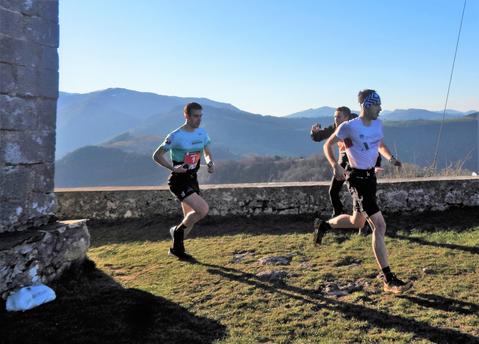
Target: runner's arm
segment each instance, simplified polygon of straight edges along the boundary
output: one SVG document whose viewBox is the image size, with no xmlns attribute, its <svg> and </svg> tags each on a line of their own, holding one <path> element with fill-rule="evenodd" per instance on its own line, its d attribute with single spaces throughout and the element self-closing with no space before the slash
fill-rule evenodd
<svg viewBox="0 0 479 344">
<path fill-rule="evenodd" d="M 323 149 L 325 156 L 333 169 L 335 167 L 334 166 L 338 164 L 334 154 L 333 147 L 339 140 L 336 135 L 331 135 L 326 141 L 324 145 L 323 144 Z"/>
<path fill-rule="evenodd" d="M 336 130 L 333 135 L 330 136 L 327 140 L 323 146 L 323 149 L 325 156 L 332 167 L 333 168 L 334 176 L 337 180 L 343 180 L 345 179 L 344 175 L 345 171 L 344 170 L 339 164 L 336 159 L 334 155 L 333 147 L 339 140 L 339 139 L 336 135 L 338 130 Z"/>
<path fill-rule="evenodd" d="M 310 134 L 312 140 L 316 142 L 319 142 L 329 137 L 333 134 L 335 130 L 333 126 L 330 126 L 323 129 L 323 128 L 318 127 L 318 125 L 316 125 L 312 127 Z M 316 128 L 318 129 L 313 129 Z"/>
<path fill-rule="evenodd" d="M 204 147 L 204 155 L 206 164 L 207 164 L 209 174 L 210 173 L 212 173 L 214 169 L 214 164 L 212 154 L 208 144 L 207 146 Z"/>
<path fill-rule="evenodd" d="M 387 160 L 392 164 L 395 166 L 401 167 L 401 162 L 395 158 L 393 154 L 391 153 L 389 149 L 386 145 L 382 139 L 379 145 L 379 153 Z"/>
<path fill-rule="evenodd" d="M 174 168 L 172 164 L 166 159 L 164 155 L 166 152 L 162 147 L 158 147 L 156 151 L 154 153 L 152 157 L 155 162 L 160 165 L 172 171 L 174 171 Z"/>
</svg>

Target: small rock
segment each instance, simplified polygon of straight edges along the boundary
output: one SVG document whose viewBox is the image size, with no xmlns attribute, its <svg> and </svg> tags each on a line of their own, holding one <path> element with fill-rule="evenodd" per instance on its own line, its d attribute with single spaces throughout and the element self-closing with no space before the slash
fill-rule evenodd
<svg viewBox="0 0 479 344">
<path fill-rule="evenodd" d="M 233 253 L 233 257 L 231 261 L 233 263 L 238 263 L 240 262 L 247 257 L 250 257 L 255 255 L 255 251 L 253 250 L 241 250 Z"/>
<path fill-rule="evenodd" d="M 363 289 L 363 285 L 360 284 L 362 283 L 354 282 L 350 282 L 344 285 L 340 285 L 335 282 L 326 282 L 325 284 L 319 287 L 319 292 L 325 295 L 338 297 L 347 295 L 352 293 L 356 291 L 359 291 Z"/>
<path fill-rule="evenodd" d="M 359 265 L 362 261 L 360 259 L 349 256 L 345 256 L 336 262 L 333 266 L 338 267 L 355 265 Z"/>
<path fill-rule="evenodd" d="M 274 256 L 264 257 L 258 260 L 258 262 L 262 265 L 289 265 L 292 259 L 292 256 L 287 255 L 289 256 Z"/>
<path fill-rule="evenodd" d="M 282 271 L 268 270 L 269 271 L 264 271 L 257 274 L 256 276 L 262 280 L 273 282 L 279 282 L 283 280 L 288 275 L 286 271 Z"/>
</svg>

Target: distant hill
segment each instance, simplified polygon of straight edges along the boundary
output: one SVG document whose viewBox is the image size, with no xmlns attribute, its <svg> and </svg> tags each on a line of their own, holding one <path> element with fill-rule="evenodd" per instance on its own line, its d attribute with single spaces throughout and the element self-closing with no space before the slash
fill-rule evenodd
<svg viewBox="0 0 479 344">
<path fill-rule="evenodd" d="M 382 112 L 379 117 L 386 121 L 399 121 L 422 120 L 442 120 L 443 116 L 443 111 L 432 111 L 421 109 L 399 109 L 394 111 Z M 464 117 L 465 113 L 453 110 L 448 110 L 445 115 L 445 119 L 454 119 Z"/>
<path fill-rule="evenodd" d="M 317 108 L 313 108 L 306 110 L 298 112 L 285 116 L 283 117 L 290 118 L 312 118 L 329 117 L 333 117 L 336 108 L 325 106 Z"/>
<path fill-rule="evenodd" d="M 383 110 L 379 116 L 385 121 L 398 121 L 421 120 L 442 120 L 443 116 L 443 111 L 432 111 L 421 109 L 415 109 L 411 109 Z M 287 118 L 309 118 L 332 117 L 334 114 L 336 108 L 326 106 L 302 111 L 285 116 Z M 462 112 L 450 109 L 447 109 L 445 119 L 451 119 L 460 118 L 471 113 L 476 112 L 474 111 Z M 354 113 L 359 113 L 359 110 L 350 109 Z"/>
<path fill-rule="evenodd" d="M 217 143 L 225 135 L 216 137 L 217 132 L 209 131 L 213 139 L 212 150 L 218 165 L 218 173 L 212 176 L 203 174 L 201 180 L 212 183 L 231 182 L 293 180 L 314 180 L 325 175 L 329 168 L 325 161 L 323 166 L 316 160 L 308 162 L 285 157 L 306 157 L 315 154 L 322 155 L 322 143 L 314 143 L 309 138 L 307 127 L 303 130 L 297 129 L 294 136 L 289 135 L 289 140 L 282 135 L 276 136 L 274 131 L 262 136 L 256 131 L 251 131 L 251 136 L 241 131 L 239 137 L 245 136 L 250 142 L 240 147 L 236 138 L 228 142 Z M 56 162 L 55 187 L 66 186 L 131 185 L 153 185 L 166 182 L 166 170 L 156 165 L 151 158 L 151 153 L 161 141 L 160 136 L 139 136 L 129 133 L 118 137 L 100 147 L 85 147 L 73 152 Z M 410 121 L 408 122 L 386 122 L 384 126 L 386 143 L 395 155 L 404 162 L 424 167 L 432 163 L 438 130 L 440 125 L 440 121 Z M 476 112 L 462 119 L 445 121 L 442 136 L 438 158 L 438 167 L 442 168 L 452 163 L 463 161 L 463 168 L 478 172 L 478 125 Z M 283 147 L 288 145 L 296 150 L 282 150 L 283 154 L 265 154 L 254 151 L 258 144 L 271 150 L 275 147 Z M 304 164 L 311 166 L 311 170 L 304 169 Z M 257 158 L 246 158 L 251 155 L 257 155 Z M 256 130 L 265 130 L 263 125 Z"/>
<path fill-rule="evenodd" d="M 168 174 L 166 170 L 155 164 L 150 155 L 144 155 L 128 153 L 118 149 L 91 146 L 87 146 L 70 153 L 55 163 L 55 187 L 107 186 L 114 186 L 129 185 L 133 186 L 142 185 L 157 185 L 165 183 Z"/>
<path fill-rule="evenodd" d="M 213 101 L 205 98 L 179 97 L 158 95 L 153 93 L 140 92 L 118 88 L 112 88 L 85 94 L 76 94 L 60 92 L 58 101 L 57 114 L 56 158 L 59 159 L 69 152 L 86 145 L 98 144 L 139 125 L 152 115 L 170 111 L 174 108 L 183 107 L 187 102 L 195 101 L 209 106 L 227 109 L 234 111 L 238 109 L 230 104 Z"/>
<path fill-rule="evenodd" d="M 335 108 L 326 106 L 303 111 L 284 117 L 263 116 L 242 111 L 232 105 L 203 98 L 167 96 L 118 88 L 104 90 L 83 94 L 65 93 L 61 91 L 58 101 L 56 147 L 56 160 L 68 153 L 87 145 L 97 145 L 114 138 L 126 132 L 143 133 L 150 131 L 153 135 L 162 136 L 182 122 L 182 108 L 187 102 L 196 101 L 208 108 L 205 114 L 205 124 L 214 132 L 219 144 L 227 146 L 237 142 L 240 152 L 255 150 L 260 154 L 293 154 L 297 147 L 291 147 L 299 144 L 306 145 L 306 140 L 289 140 L 293 144 L 287 145 L 284 140 L 288 137 L 295 138 L 295 130 L 308 130 L 312 123 L 318 121 L 323 125 L 331 124 Z M 442 113 L 418 109 L 383 111 L 380 117 L 387 121 L 426 119 L 433 120 L 442 118 Z M 255 133 L 256 137 L 265 135 L 264 144 L 255 145 L 259 140 L 246 139 L 248 133 Z M 283 143 L 274 145 L 270 139 L 273 134 L 283 138 Z M 458 111 L 448 110 L 447 118 L 456 118 L 462 116 Z M 236 128 L 227 138 L 223 137 L 232 127 Z"/>
</svg>

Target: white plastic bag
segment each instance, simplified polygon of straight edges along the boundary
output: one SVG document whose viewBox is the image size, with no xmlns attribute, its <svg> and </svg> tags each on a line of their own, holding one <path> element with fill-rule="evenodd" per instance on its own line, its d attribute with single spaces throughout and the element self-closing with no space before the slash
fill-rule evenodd
<svg viewBox="0 0 479 344">
<path fill-rule="evenodd" d="M 6 303 L 6 307 L 7 311 L 25 311 L 31 309 L 40 305 L 51 301 L 55 299 L 56 297 L 55 291 L 43 284 L 26 287 L 21 288 L 12 294 L 8 297 Z"/>
</svg>

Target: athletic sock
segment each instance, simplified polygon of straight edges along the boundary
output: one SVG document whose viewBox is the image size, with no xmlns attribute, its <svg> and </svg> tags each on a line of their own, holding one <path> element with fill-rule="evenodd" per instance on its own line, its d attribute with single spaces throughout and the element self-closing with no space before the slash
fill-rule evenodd
<svg viewBox="0 0 479 344">
<path fill-rule="evenodd" d="M 393 277 L 393 273 L 391 271 L 390 267 L 388 266 L 384 268 L 382 268 L 382 272 L 383 272 L 387 282 L 389 282 Z"/>
</svg>

